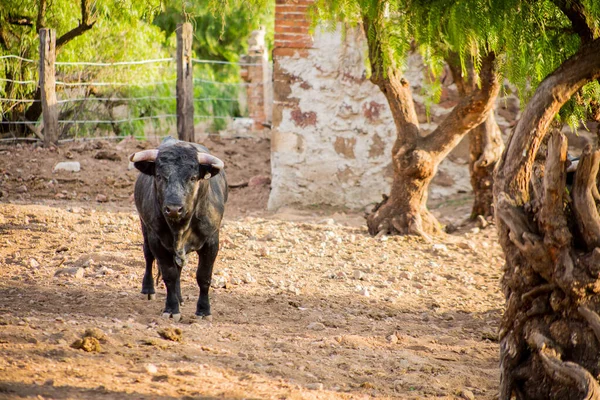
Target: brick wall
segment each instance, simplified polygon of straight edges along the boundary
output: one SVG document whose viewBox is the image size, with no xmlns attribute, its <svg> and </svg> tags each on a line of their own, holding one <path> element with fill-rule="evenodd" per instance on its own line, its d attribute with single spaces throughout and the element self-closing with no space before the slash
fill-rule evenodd
<svg viewBox="0 0 600 400">
<path fill-rule="evenodd" d="M 275 21 L 275 31 L 274 56 L 288 54 L 292 54 L 294 50 L 283 50 L 286 49 L 295 49 L 310 48 L 313 44 L 313 40 L 309 32 L 310 22 L 307 15 L 308 9 L 313 2 L 312 0 L 276 0 Z"/>
</svg>

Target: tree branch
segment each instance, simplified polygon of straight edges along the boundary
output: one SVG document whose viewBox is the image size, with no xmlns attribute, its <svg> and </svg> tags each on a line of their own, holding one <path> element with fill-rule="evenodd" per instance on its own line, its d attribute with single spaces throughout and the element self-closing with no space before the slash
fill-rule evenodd
<svg viewBox="0 0 600 400">
<path fill-rule="evenodd" d="M 553 0 L 554 4 L 564 13 L 571 22 L 574 32 L 580 37 L 583 44 L 586 44 L 590 42 L 594 39 L 594 33 L 591 27 L 588 25 L 585 11 L 585 7 L 581 4 L 579 0 Z"/>
<path fill-rule="evenodd" d="M 458 93 L 462 97 L 472 93 L 476 88 L 474 76 L 474 67 L 471 59 L 469 56 L 467 63 L 467 69 L 468 75 L 465 77 L 462 70 L 459 55 L 454 52 L 450 52 L 448 56 L 444 59 L 449 67 L 453 80 L 457 87 Z"/>
<path fill-rule="evenodd" d="M 559 357 L 555 350 L 549 347 L 549 339 L 537 331 L 534 331 L 528 339 L 528 342 L 537 352 L 550 379 L 556 381 L 561 385 L 576 383 L 578 389 L 584 394 L 582 400 L 596 400 L 600 399 L 600 386 L 593 376 L 583 367 L 573 362 L 562 361 Z"/>
<path fill-rule="evenodd" d="M 486 55 L 482 62 L 481 77 L 481 87 L 476 89 L 469 95 L 461 100 L 435 130 L 421 141 L 423 150 L 431 152 L 437 159 L 444 158 L 456 145 L 467 132 L 484 122 L 493 107 L 495 99 L 499 91 L 500 87 L 497 70 L 495 53 L 491 52 Z"/>
<path fill-rule="evenodd" d="M 595 312 L 591 310 L 585 306 L 579 306 L 578 311 L 585 319 L 589 323 L 599 343 L 600 343 L 600 316 Z"/>
<path fill-rule="evenodd" d="M 47 1 L 45 0 L 39 0 L 38 7 L 38 12 L 36 26 L 36 30 L 38 33 L 40 29 L 45 28 L 45 18 L 47 7 Z"/>
<path fill-rule="evenodd" d="M 596 151 L 592 152 L 591 145 L 588 144 L 582 154 L 578 164 L 572 189 L 573 207 L 578 228 L 589 252 L 600 245 L 600 221 L 592 189 L 596 184 L 596 180 L 599 168 L 600 156 L 600 151 Z"/>
<path fill-rule="evenodd" d="M 7 22 L 12 25 L 25 26 L 33 26 L 33 23 L 31 18 L 27 16 L 17 15 L 9 15 Z"/>
<path fill-rule="evenodd" d="M 503 155 L 493 191 L 497 193 L 503 192 L 510 193 L 518 204 L 523 204 L 529 200 L 529 184 L 531 176 L 533 162 L 543 138 L 546 134 L 553 119 L 562 106 L 580 87 L 589 82 L 600 77 L 600 39 L 596 39 L 588 45 L 584 46 L 551 74 L 546 77 L 540 84 L 529 102 L 516 126 Z"/>
<path fill-rule="evenodd" d="M 81 19 L 78 26 L 67 32 L 61 36 L 56 40 L 56 49 L 58 49 L 67 43 L 71 40 L 79 36 L 92 28 L 96 21 L 97 20 L 91 20 L 90 11 L 90 5 L 89 0 L 81 0 Z"/>
<path fill-rule="evenodd" d="M 419 137 L 419 124 L 409 83 L 406 79 L 402 77 L 400 71 L 392 66 L 384 68 L 384 59 L 390 56 L 382 46 L 378 30 L 377 21 L 372 21 L 368 15 L 362 15 L 363 27 L 367 40 L 369 55 L 369 61 L 371 65 L 371 82 L 378 86 L 382 92 L 386 97 L 395 122 L 398 134 L 398 138 L 395 148 L 402 144 L 415 143 Z M 397 150 L 396 148 L 392 151 L 395 154 Z M 374 34 L 370 34 L 371 30 Z"/>
</svg>

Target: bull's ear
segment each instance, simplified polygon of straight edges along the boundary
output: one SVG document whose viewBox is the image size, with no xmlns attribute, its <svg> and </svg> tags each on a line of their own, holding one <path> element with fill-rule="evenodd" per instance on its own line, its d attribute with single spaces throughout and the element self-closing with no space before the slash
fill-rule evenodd
<svg viewBox="0 0 600 400">
<path fill-rule="evenodd" d="M 130 161 L 134 163 L 134 167 L 144 174 L 149 175 L 155 175 L 155 161 L 158 155 L 158 149 L 153 149 L 151 150 L 146 150 L 138 152 L 133 154 L 129 157 Z"/>
<path fill-rule="evenodd" d="M 155 162 L 151 161 L 139 161 L 141 162 L 136 162 L 134 163 L 134 167 L 144 174 L 154 176 L 155 174 Z"/>
<path fill-rule="evenodd" d="M 214 176 L 220 173 L 221 169 L 214 166 L 210 164 L 199 164 L 199 175 L 201 179 L 209 179 Z"/>
<path fill-rule="evenodd" d="M 200 177 L 205 179 L 209 179 L 213 176 L 219 174 L 224 167 L 224 162 L 212 155 L 205 153 L 199 152 L 198 155 L 199 169 L 199 173 Z"/>
</svg>

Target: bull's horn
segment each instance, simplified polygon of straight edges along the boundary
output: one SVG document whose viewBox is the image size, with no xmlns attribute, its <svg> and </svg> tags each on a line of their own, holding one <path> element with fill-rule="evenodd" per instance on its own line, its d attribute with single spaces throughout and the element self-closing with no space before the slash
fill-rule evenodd
<svg viewBox="0 0 600 400">
<path fill-rule="evenodd" d="M 199 164 L 208 164 L 215 168 L 219 170 L 221 170 L 225 167 L 223 161 L 216 157 L 206 153 L 203 153 L 199 152 L 197 156 Z"/>
<path fill-rule="evenodd" d="M 158 154 L 158 150 L 156 149 L 152 149 L 150 150 L 146 150 L 142 151 L 132 154 L 129 158 L 130 161 L 136 163 L 134 162 L 149 161 L 154 162 L 156 159 Z"/>
</svg>

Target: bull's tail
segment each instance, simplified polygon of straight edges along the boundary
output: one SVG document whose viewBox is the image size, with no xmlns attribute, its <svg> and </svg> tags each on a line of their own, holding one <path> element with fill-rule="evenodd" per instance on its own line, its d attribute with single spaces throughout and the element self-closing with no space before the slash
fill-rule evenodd
<svg viewBox="0 0 600 400">
<path fill-rule="evenodd" d="M 158 266 L 157 271 L 156 281 L 155 285 L 158 285 L 161 277 L 162 277 L 161 268 L 159 267 Z"/>
</svg>

